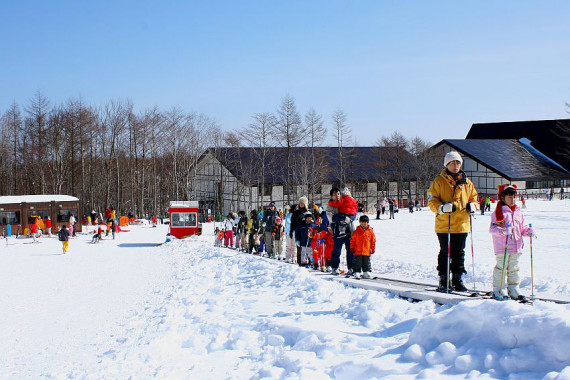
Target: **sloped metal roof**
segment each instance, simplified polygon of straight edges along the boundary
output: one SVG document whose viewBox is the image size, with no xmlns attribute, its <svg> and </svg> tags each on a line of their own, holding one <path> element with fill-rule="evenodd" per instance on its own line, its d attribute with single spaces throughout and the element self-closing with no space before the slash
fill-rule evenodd
<svg viewBox="0 0 570 380">
<path fill-rule="evenodd" d="M 287 170 L 287 149 L 282 147 L 274 147 L 266 148 L 264 152 L 261 148 L 243 147 L 234 148 L 210 148 L 207 152 L 215 157 L 237 178 L 244 183 L 251 181 L 251 170 L 259 172 L 264 155 L 266 168 L 264 183 L 286 184 Z M 343 147 L 345 177 L 347 182 L 374 182 L 381 178 L 395 179 L 397 175 L 396 162 L 398 155 L 396 148 L 390 147 Z M 340 156 L 339 149 L 335 147 L 314 147 L 316 165 L 319 169 L 322 180 L 331 183 L 337 181 L 340 170 Z M 311 147 L 297 147 L 291 149 L 293 165 L 306 166 L 311 156 Z M 400 151 L 404 175 L 407 180 L 412 177 L 412 165 L 414 158 L 408 151 Z M 310 182 L 312 176 L 317 173 L 308 173 Z"/>
<path fill-rule="evenodd" d="M 564 167 L 568 171 L 570 171 L 570 119 L 557 119 L 553 120 L 517 121 L 511 122 L 489 123 L 476 123 L 472 125 L 465 139 L 514 139 L 519 140 L 523 138 L 530 140 L 532 147 Z"/>
<path fill-rule="evenodd" d="M 560 167 L 553 164 L 550 160 L 541 158 L 539 155 L 534 155 L 526 149 L 524 145 L 517 140 L 513 139 L 447 139 L 439 142 L 436 146 L 446 143 L 461 153 L 482 164 L 508 180 L 513 181 L 534 181 L 560 179 L 570 178 L 570 174 Z"/>
</svg>

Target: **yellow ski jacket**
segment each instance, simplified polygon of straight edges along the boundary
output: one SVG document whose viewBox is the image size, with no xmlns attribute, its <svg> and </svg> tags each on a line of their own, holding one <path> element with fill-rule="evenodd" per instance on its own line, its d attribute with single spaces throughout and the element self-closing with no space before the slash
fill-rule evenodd
<svg viewBox="0 0 570 380">
<path fill-rule="evenodd" d="M 470 230 L 470 220 L 469 213 L 466 209 L 468 203 L 473 202 L 477 202 L 478 195 L 473 184 L 465 175 L 462 170 L 462 179 L 456 181 L 443 169 L 439 176 L 433 181 L 428 191 L 428 205 L 433 212 L 436 213 L 435 228 L 435 233 L 447 233 L 449 224 L 449 214 L 439 214 L 439 206 L 444 203 L 452 201 L 456 209 L 451 215 L 451 224 L 450 233 L 468 233 Z"/>
</svg>

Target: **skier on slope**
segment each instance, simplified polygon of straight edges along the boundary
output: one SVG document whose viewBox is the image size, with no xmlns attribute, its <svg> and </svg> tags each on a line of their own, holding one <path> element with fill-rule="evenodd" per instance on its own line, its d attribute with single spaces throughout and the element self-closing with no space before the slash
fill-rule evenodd
<svg viewBox="0 0 570 380">
<path fill-rule="evenodd" d="M 304 219 L 296 225 L 295 234 L 296 243 L 297 247 L 301 249 L 301 256 L 298 261 L 300 266 L 310 266 L 312 259 L 312 249 L 310 245 L 312 236 L 311 235 L 311 228 L 314 222 L 313 218 L 313 214 L 309 211 L 305 211 L 303 215 Z"/>
<path fill-rule="evenodd" d="M 359 217 L 359 225 L 353 234 L 351 239 L 350 248 L 354 256 L 354 264 L 353 262 L 354 275 L 356 279 L 361 279 L 361 270 L 363 271 L 362 278 L 368 279 L 371 278 L 371 268 L 370 255 L 375 254 L 376 237 L 371 226 L 369 226 L 369 218 L 366 214 Z"/>
<path fill-rule="evenodd" d="M 442 291 L 451 290 L 463 291 L 467 290 L 462 281 L 462 275 L 466 273 L 464 265 L 464 251 L 467 235 L 470 230 L 470 218 L 469 213 L 475 212 L 477 208 L 477 193 L 472 182 L 466 176 L 461 167 L 463 162 L 462 158 L 458 152 L 452 151 L 444 156 L 444 168 L 436 179 L 432 183 L 428 191 L 428 206 L 436 214 L 435 223 L 435 230 L 440 246 L 437 268 L 440 280 L 438 290 Z M 451 285 L 449 275 L 451 271 L 453 278 Z"/>
<path fill-rule="evenodd" d="M 503 276 L 506 271 L 508 296 L 513 299 L 525 299 L 519 290 L 520 279 L 518 262 L 524 246 L 523 240 L 523 236 L 531 237 L 535 235 L 534 229 L 525 224 L 524 220 L 524 216 L 520 209 L 515 203 L 515 199 L 517 191 L 516 185 L 503 184 L 499 186 L 499 190 L 497 206 L 495 212 L 491 214 L 491 223 L 489 231 L 492 235 L 494 251 L 496 258 L 496 265 L 493 271 L 493 289 L 495 298 L 501 299 L 507 296 L 501 286 L 505 284 L 505 280 Z"/>
<path fill-rule="evenodd" d="M 279 215 L 274 202 L 270 202 L 267 209 L 264 214 L 262 221 L 262 225 L 264 228 L 264 238 L 267 250 L 268 255 L 271 259 L 274 255 L 273 249 L 274 241 L 273 229 L 275 225 L 275 220 Z"/>
<path fill-rule="evenodd" d="M 293 240 L 293 234 L 297 234 L 297 227 L 300 223 L 304 222 L 304 214 L 308 211 L 309 203 L 307 197 L 304 196 L 300 197 L 298 205 L 296 209 L 293 213 L 291 217 L 291 224 L 289 233 L 289 237 Z M 302 251 L 300 246 L 297 246 L 296 249 L 297 262 L 299 266 L 302 266 L 301 259 L 301 255 Z M 295 235 L 295 242 L 299 240 L 297 235 Z"/>
</svg>

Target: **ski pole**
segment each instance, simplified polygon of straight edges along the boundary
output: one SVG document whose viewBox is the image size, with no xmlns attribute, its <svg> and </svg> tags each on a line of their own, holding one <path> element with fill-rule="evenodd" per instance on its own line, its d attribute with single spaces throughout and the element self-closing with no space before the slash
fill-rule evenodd
<svg viewBox="0 0 570 380">
<path fill-rule="evenodd" d="M 471 244 L 472 260 L 473 281 L 473 289 L 476 290 L 475 275 L 474 255 L 474 251 L 473 238 L 472 233 L 473 235 L 472 222 L 472 214 L 471 212 L 469 213 L 470 217 L 470 240 Z"/>
<path fill-rule="evenodd" d="M 503 265 L 501 279 L 501 285 L 500 290 L 501 292 L 504 286 L 505 274 L 506 265 L 507 261 L 507 253 L 508 243 L 509 233 L 511 228 L 511 224 L 507 224 L 507 233 L 505 243 L 504 256 L 503 261 Z"/>
<path fill-rule="evenodd" d="M 532 245 L 533 237 L 531 234 L 530 239 L 530 254 L 531 272 L 531 297 L 535 297 L 534 293 L 533 276 L 533 247 Z M 529 228 L 532 228 L 532 224 L 529 224 Z"/>
<path fill-rule="evenodd" d="M 449 213 L 448 222 L 448 231 L 447 238 L 448 242 L 447 257 L 447 268 L 446 289 L 446 293 L 449 293 L 450 289 L 449 287 L 450 279 L 450 265 L 451 245 L 450 239 L 451 221 L 451 213 Z"/>
</svg>

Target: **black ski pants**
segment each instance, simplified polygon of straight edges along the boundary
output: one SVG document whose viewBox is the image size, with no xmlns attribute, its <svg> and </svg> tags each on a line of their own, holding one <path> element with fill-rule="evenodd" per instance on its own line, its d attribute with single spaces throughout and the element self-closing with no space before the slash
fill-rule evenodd
<svg viewBox="0 0 570 380">
<path fill-rule="evenodd" d="M 465 244 L 468 233 L 450 233 L 451 240 L 450 251 L 450 272 L 453 274 L 462 274 L 466 273 L 464 264 L 465 258 Z M 438 256 L 438 260 L 437 271 L 440 276 L 447 276 L 448 238 L 448 233 L 437 233 L 440 246 L 440 250 Z"/>
<path fill-rule="evenodd" d="M 362 269 L 362 272 L 371 272 L 371 263 L 370 256 L 360 255 L 354 255 L 353 262 L 353 269 L 355 273 L 360 273 Z"/>
</svg>

